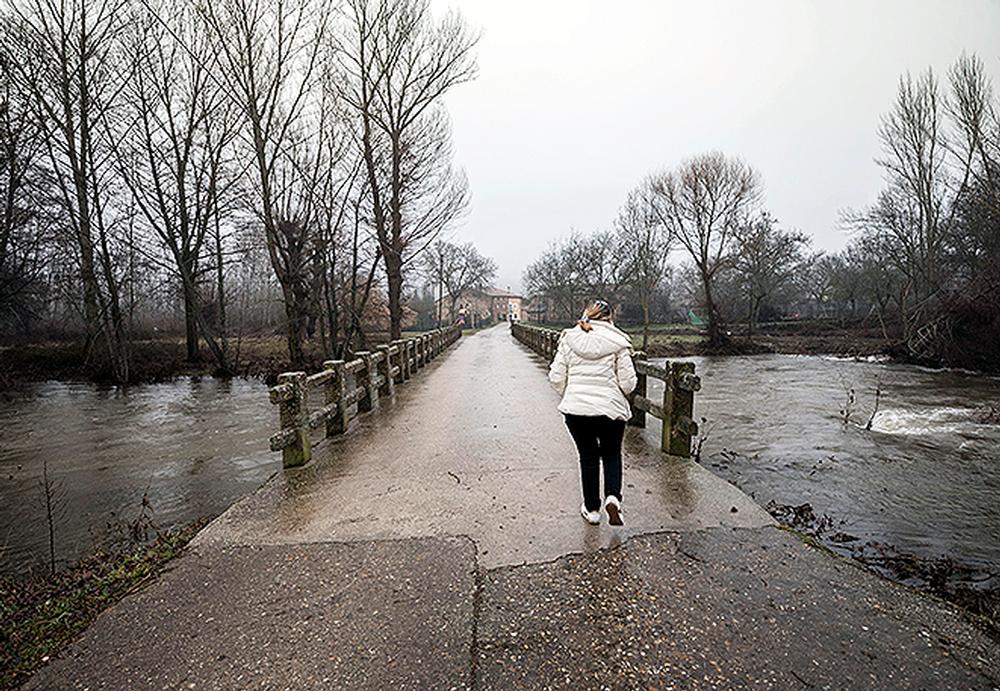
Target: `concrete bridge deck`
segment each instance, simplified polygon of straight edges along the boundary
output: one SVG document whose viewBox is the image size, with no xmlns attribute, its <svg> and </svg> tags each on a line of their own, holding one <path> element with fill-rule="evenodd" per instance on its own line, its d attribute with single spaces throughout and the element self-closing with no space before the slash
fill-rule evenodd
<svg viewBox="0 0 1000 691">
<path fill-rule="evenodd" d="M 806 545 L 774 526 L 769 516 L 738 490 L 694 463 L 664 458 L 632 429 L 625 440 L 625 529 L 587 526 L 578 515 L 580 495 L 575 453 L 544 375 L 544 364 L 499 326 L 463 339 L 453 351 L 429 365 L 378 412 L 357 421 L 351 433 L 319 447 L 313 465 L 279 474 L 212 523 L 157 582 L 106 612 L 66 654 L 31 679 L 28 688 L 545 688 L 996 688 L 1000 680 L 1000 646 L 948 604 L 892 584 Z"/>
</svg>

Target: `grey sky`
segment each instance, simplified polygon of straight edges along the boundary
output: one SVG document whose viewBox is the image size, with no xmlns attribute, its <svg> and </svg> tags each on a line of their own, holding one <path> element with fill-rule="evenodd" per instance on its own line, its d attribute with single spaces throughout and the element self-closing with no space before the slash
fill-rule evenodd
<svg viewBox="0 0 1000 691">
<path fill-rule="evenodd" d="M 940 76 L 963 50 L 981 55 L 1000 90 L 1000 0 L 809 0 L 726 1 L 434 0 L 436 9 L 454 7 L 484 33 L 478 49 L 480 77 L 447 96 L 454 129 L 456 162 L 468 172 L 472 194 L 471 214 L 452 234 L 457 241 L 470 240 L 500 265 L 499 285 L 520 288 L 523 269 L 555 238 L 575 229 L 588 232 L 609 226 L 628 189 L 649 172 L 710 149 L 741 155 L 763 173 L 767 205 L 783 224 L 811 234 L 818 249 L 837 250 L 847 239 L 838 226 L 839 211 L 871 202 L 881 185 L 876 130 L 880 115 L 890 108 L 900 74 L 933 66 Z"/>
</svg>

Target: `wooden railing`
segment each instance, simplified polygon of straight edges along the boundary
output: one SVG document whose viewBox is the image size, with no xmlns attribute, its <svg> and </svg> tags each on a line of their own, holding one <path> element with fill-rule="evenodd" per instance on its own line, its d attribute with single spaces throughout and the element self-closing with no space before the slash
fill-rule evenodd
<svg viewBox="0 0 1000 691">
<path fill-rule="evenodd" d="M 632 417 L 627 424 L 637 427 L 645 427 L 647 414 L 662 420 L 661 449 L 668 454 L 690 458 L 692 438 L 698 435 L 698 426 L 693 417 L 694 394 L 700 389 L 700 378 L 696 376 L 694 362 L 667 362 L 663 364 L 655 364 L 647 361 L 646 354 L 640 351 L 633 354 L 633 361 L 638 379 L 635 391 L 630 398 Z M 512 333 L 515 338 L 551 362 L 557 350 L 560 331 L 515 322 L 512 326 Z M 647 397 L 647 381 L 650 377 L 664 381 L 662 400 L 658 403 Z"/>
<path fill-rule="evenodd" d="M 270 401 L 279 406 L 280 430 L 270 438 L 271 451 L 281 451 L 284 468 L 300 466 L 308 462 L 312 455 L 312 430 L 325 426 L 325 437 L 346 433 L 354 409 L 358 414 L 378 410 L 380 397 L 393 397 L 396 385 L 406 382 L 418 370 L 460 338 L 462 328 L 457 325 L 428 332 L 412 338 L 394 341 L 378 347 L 376 352 L 358 352 L 352 361 L 334 360 L 325 362 L 323 371 L 310 375 L 304 372 L 290 372 L 279 375 L 278 384 L 270 389 Z M 322 404 L 312 403 L 314 392 L 322 396 Z"/>
</svg>

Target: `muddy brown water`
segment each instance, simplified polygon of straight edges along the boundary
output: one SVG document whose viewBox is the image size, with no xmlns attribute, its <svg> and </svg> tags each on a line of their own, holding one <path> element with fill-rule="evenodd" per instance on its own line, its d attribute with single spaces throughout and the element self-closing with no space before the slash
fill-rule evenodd
<svg viewBox="0 0 1000 691">
<path fill-rule="evenodd" d="M 703 382 L 695 415 L 706 417 L 703 463 L 763 503 L 810 504 L 818 515 L 829 514 L 837 530 L 863 541 L 884 542 L 906 552 L 929 558 L 947 557 L 979 571 L 1000 570 L 1000 425 L 993 409 L 1000 408 L 1000 380 L 976 374 L 930 371 L 908 366 L 807 356 L 694 358 Z M 122 533 L 115 526 L 135 520 L 146 493 L 155 523 L 165 528 L 219 513 L 280 469 L 280 458 L 267 450 L 267 440 L 277 418 L 259 381 L 184 378 L 172 382 L 118 389 L 85 383 L 42 382 L 0 400 L 0 574 L 18 574 L 45 568 L 48 551 L 46 517 L 40 484 L 43 459 L 56 486 L 55 547 L 60 563 L 75 560 Z M 864 428 L 872 409 L 876 384 L 883 390 L 871 431 Z M 846 425 L 841 412 L 852 387 L 856 400 Z M 654 422 L 644 433 L 656 444 L 660 430 Z"/>
<path fill-rule="evenodd" d="M 87 383 L 39 382 L 0 400 L 0 573 L 17 574 L 45 568 L 48 557 L 48 532 L 41 480 L 44 460 L 54 485 L 55 551 L 60 564 L 87 555 L 98 546 L 121 538 L 121 525 L 136 521 L 142 511 L 143 494 L 147 494 L 152 521 L 163 529 L 220 513 L 242 495 L 256 488 L 280 467 L 280 457 L 267 451 L 267 438 L 276 423 L 276 414 L 269 402 L 265 385 L 257 381 L 237 379 L 227 381 L 208 378 L 181 378 L 172 382 L 134 386 L 124 389 Z"/>
<path fill-rule="evenodd" d="M 1000 573 L 1000 378 L 960 371 L 934 371 L 914 366 L 813 356 L 766 355 L 745 357 L 694 358 L 703 388 L 696 398 L 696 417 L 705 417 L 702 463 L 755 498 L 761 504 L 810 505 L 817 517 L 829 516 L 830 522 L 823 537 L 829 546 L 846 555 L 863 548 L 868 556 L 884 553 L 865 545 L 890 545 L 889 554 L 906 554 L 933 560 L 947 558 L 968 569 L 969 583 L 1000 587 L 1000 578 L 986 576 Z M 653 444 L 659 437 L 657 423 L 645 431 Z M 853 389 L 854 400 L 846 423 L 844 413 Z M 873 419 L 877 389 L 881 391 Z"/>
</svg>

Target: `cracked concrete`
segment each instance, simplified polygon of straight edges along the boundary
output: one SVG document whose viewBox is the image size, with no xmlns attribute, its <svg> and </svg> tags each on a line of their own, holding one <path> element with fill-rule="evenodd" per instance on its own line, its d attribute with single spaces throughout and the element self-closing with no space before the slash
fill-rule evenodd
<svg viewBox="0 0 1000 691">
<path fill-rule="evenodd" d="M 577 514 L 580 496 L 574 452 L 537 359 L 499 327 L 468 337 L 399 390 L 395 403 L 358 422 L 350 434 L 317 449 L 317 460 L 307 468 L 277 475 L 210 525 L 158 581 L 103 614 L 79 641 L 29 682 L 28 688 L 663 688 L 998 688 L 998 645 L 952 606 L 886 581 L 799 542 L 739 491 L 693 463 L 664 458 L 633 433 L 626 441 L 625 494 L 627 529 L 586 526 Z"/>
</svg>

